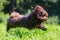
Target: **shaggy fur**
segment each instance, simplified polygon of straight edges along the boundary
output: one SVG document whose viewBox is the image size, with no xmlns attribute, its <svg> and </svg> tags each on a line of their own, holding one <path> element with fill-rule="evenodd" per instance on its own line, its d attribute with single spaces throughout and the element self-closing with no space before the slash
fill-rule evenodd
<svg viewBox="0 0 60 40">
<path fill-rule="evenodd" d="M 46 27 L 42 25 L 42 22 L 46 21 L 48 18 L 48 14 L 47 13 L 41 6 L 37 5 L 36 5 L 34 9 L 32 11 L 29 16 L 26 17 L 26 16 L 21 15 L 18 13 L 14 11 L 13 11 L 8 19 L 7 24 L 7 32 L 10 28 L 14 28 L 18 26 L 21 27 L 25 27 L 31 29 L 31 28 L 35 28 L 35 27 L 39 28 L 43 30 L 48 30 L 45 28 Z"/>
</svg>

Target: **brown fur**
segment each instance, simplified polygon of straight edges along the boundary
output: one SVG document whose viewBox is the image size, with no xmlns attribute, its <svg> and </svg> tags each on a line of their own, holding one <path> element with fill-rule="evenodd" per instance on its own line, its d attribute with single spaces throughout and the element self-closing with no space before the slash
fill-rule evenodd
<svg viewBox="0 0 60 40">
<path fill-rule="evenodd" d="M 25 15 L 21 15 L 17 12 L 13 11 L 10 16 L 10 18 L 17 21 L 18 19 L 23 17 Z"/>
<path fill-rule="evenodd" d="M 46 30 L 45 26 L 42 25 L 42 22 L 46 21 L 48 18 L 48 14 L 47 13 L 41 6 L 37 5 L 36 5 L 34 9 L 32 11 L 29 16 L 26 17 L 26 16 L 21 15 L 18 13 L 14 11 L 14 13 L 13 11 L 9 18 L 7 22 L 7 32 L 10 28 L 14 28 L 18 26 L 21 27 L 25 27 L 30 29 L 33 28 L 38 27 L 36 28 L 41 28 L 42 30 Z"/>
</svg>

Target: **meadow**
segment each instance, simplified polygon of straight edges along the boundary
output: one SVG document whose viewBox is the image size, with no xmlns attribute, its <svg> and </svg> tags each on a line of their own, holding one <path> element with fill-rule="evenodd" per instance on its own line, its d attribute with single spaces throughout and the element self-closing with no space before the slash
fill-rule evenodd
<svg viewBox="0 0 60 40">
<path fill-rule="evenodd" d="M 44 31 L 40 29 L 36 28 L 30 30 L 26 28 L 22 27 L 20 28 L 16 27 L 18 28 L 11 28 L 7 33 L 6 29 L 7 19 L 9 15 L 7 14 L 3 14 L 3 12 L 1 12 L 0 17 L 0 40 L 60 40 L 60 25 L 59 24 L 55 24 L 43 23 L 46 27 L 47 29 L 47 31 Z"/>
<path fill-rule="evenodd" d="M 8 14 L 3 14 L 5 13 L 1 10 L 3 10 L 5 6 L 9 4 L 9 1 L 7 0 L 0 0 L 0 40 L 60 40 L 60 25 L 58 24 L 60 20 L 58 17 L 60 17 L 60 15 L 57 13 L 60 13 L 60 9 L 59 11 L 60 7 L 60 0 L 45 0 L 47 1 L 43 0 L 39 0 L 41 1 L 36 3 L 40 4 L 44 6 L 46 6 L 47 11 L 48 11 L 50 17 L 52 17 L 48 19 L 47 22 L 43 23 L 43 25 L 45 25 L 47 29 L 47 31 L 44 31 L 40 29 L 35 28 L 35 29 L 30 30 L 26 28 L 22 27 L 20 28 L 16 27 L 18 28 L 11 28 L 7 33 L 6 29 L 7 19 L 9 16 Z M 20 7 L 20 6 L 25 4 L 26 5 L 30 8 L 27 9 L 30 9 L 31 3 L 31 1 L 32 1 L 32 6 L 34 6 L 34 5 L 36 1 L 37 0 L 31 0 L 27 1 L 26 3 L 22 0 L 18 0 L 17 3 L 18 1 L 17 6 L 17 8 L 20 9 L 20 12 L 22 10 L 27 11 L 23 9 L 23 7 Z M 21 2 L 21 4 L 19 6 L 19 2 Z M 45 5 L 42 4 L 47 4 Z M 45 2 L 46 3 L 44 3 L 44 2 Z M 28 4 L 29 4 L 29 5 L 28 6 Z M 8 9 L 9 9 L 9 8 L 8 7 Z M 24 13 L 25 13 L 25 12 L 24 11 Z M 22 9 L 21 9 L 21 8 L 22 8 Z"/>
</svg>

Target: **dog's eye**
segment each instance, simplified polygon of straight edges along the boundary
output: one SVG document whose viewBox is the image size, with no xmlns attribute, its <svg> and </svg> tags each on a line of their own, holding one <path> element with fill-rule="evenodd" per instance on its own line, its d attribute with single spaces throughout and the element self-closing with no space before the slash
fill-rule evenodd
<svg viewBox="0 0 60 40">
<path fill-rule="evenodd" d="M 43 12 L 39 13 L 39 16 L 44 17 L 43 13 L 41 13 Z"/>
<path fill-rule="evenodd" d="M 40 12 L 39 15 L 42 16 L 42 12 Z"/>
<path fill-rule="evenodd" d="M 38 12 L 40 11 L 36 10 L 34 11 Z"/>
</svg>

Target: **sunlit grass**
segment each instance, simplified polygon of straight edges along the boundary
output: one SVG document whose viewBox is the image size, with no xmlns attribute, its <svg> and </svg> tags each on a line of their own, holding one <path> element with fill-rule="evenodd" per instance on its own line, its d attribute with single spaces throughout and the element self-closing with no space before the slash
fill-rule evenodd
<svg viewBox="0 0 60 40">
<path fill-rule="evenodd" d="M 35 29 L 30 30 L 26 28 L 22 27 L 23 28 L 11 28 L 8 33 L 6 30 L 6 23 L 0 23 L 0 40 L 60 40 L 60 25 L 54 24 L 43 24 L 46 26 L 47 30 L 48 31 L 44 31 L 40 29 L 35 28 Z"/>
<path fill-rule="evenodd" d="M 2 11 L 0 17 L 1 19 L 0 20 L 2 20 L 2 22 L 0 22 L 0 40 L 60 40 L 60 25 L 54 23 L 54 24 L 45 23 L 47 24 L 43 23 L 46 27 L 47 29 L 47 31 L 44 31 L 40 29 L 37 29 L 37 28 L 29 30 L 29 29 L 23 27 L 21 28 L 16 27 L 18 28 L 11 28 L 7 33 L 6 28 L 6 22 L 9 15 L 8 14 L 4 14 Z M 56 19 L 56 21 L 57 21 L 57 20 Z"/>
</svg>

